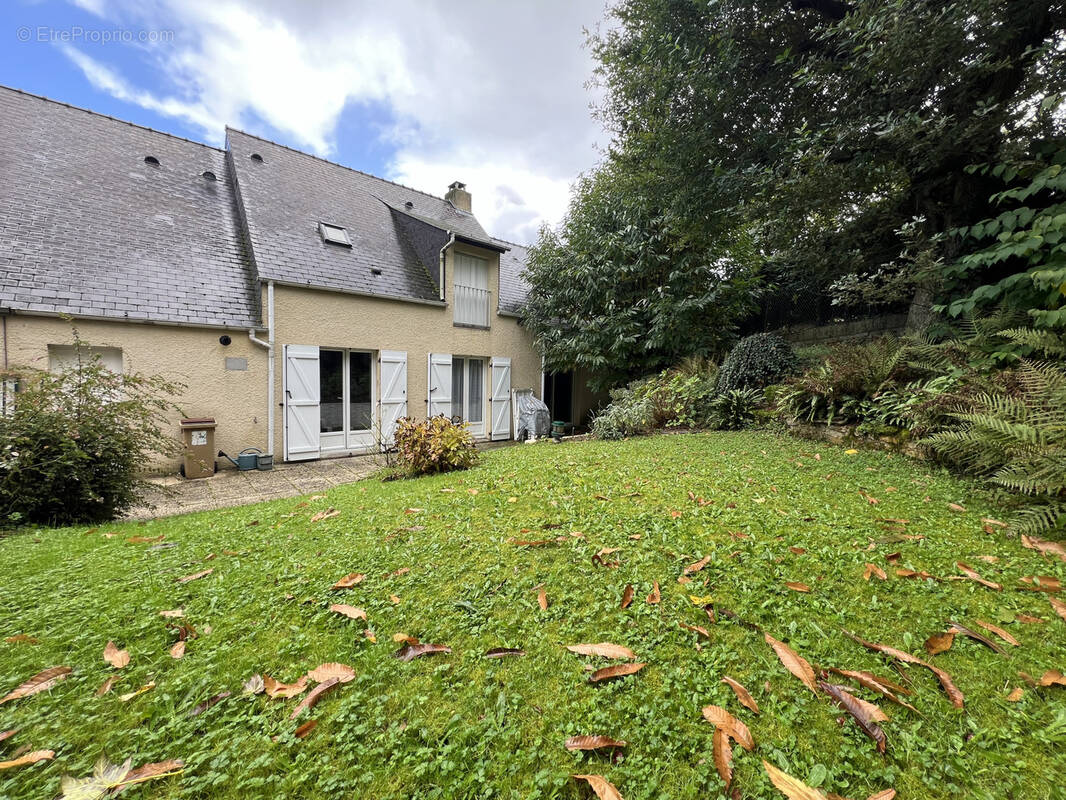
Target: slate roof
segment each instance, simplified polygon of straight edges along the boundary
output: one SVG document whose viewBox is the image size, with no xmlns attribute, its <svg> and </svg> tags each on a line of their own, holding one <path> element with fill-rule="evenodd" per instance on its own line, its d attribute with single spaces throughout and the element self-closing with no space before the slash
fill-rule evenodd
<svg viewBox="0 0 1066 800">
<path fill-rule="evenodd" d="M 258 296 L 251 267 L 241 245 L 232 187 L 222 150 L 0 86 L 0 309 L 187 324 L 250 327 L 259 325 Z M 160 160 L 157 168 L 143 162 L 148 154 Z M 212 183 L 201 176 L 211 171 L 219 178 Z"/>
<path fill-rule="evenodd" d="M 528 294 L 530 287 L 523 274 L 528 258 L 528 249 L 524 246 L 502 240 L 496 239 L 497 243 L 510 248 L 508 252 L 500 253 L 500 271 L 499 308 L 500 312 L 513 315 L 520 315 Z"/>
<path fill-rule="evenodd" d="M 473 215 L 458 210 L 450 202 L 233 129 L 227 129 L 228 146 L 245 212 L 251 244 L 259 277 L 284 283 L 418 301 L 440 303 L 438 250 L 447 240 L 446 231 L 495 249 L 504 248 L 483 230 Z M 324 242 L 318 232 L 319 221 L 346 227 L 353 246 L 348 248 Z M 250 158 L 257 153 L 263 161 Z"/>
</svg>

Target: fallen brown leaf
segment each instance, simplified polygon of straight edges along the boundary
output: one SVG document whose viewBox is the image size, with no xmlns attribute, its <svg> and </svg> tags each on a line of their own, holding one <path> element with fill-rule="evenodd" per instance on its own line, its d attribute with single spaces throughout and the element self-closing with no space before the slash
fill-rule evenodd
<svg viewBox="0 0 1066 800">
<path fill-rule="evenodd" d="M 871 563 L 866 563 L 863 574 L 863 579 L 869 581 L 872 575 L 883 581 L 888 579 L 884 570 L 876 565 Z"/>
<path fill-rule="evenodd" d="M 632 584 L 627 584 L 624 590 L 620 608 L 625 609 L 631 604 L 634 597 L 635 591 Z"/>
<path fill-rule="evenodd" d="M 0 731 L 0 742 L 2 742 L 9 738 L 13 736 L 17 733 L 19 729 L 12 729 L 4 731 Z"/>
<path fill-rule="evenodd" d="M 722 729 L 716 727 L 712 739 L 712 749 L 714 762 L 719 775 L 728 789 L 731 785 L 733 776 L 732 767 L 732 749 L 729 735 Z"/>
<path fill-rule="evenodd" d="M 617 788 L 600 775 L 573 775 L 573 779 L 583 780 L 587 782 L 599 800 L 623 800 L 623 799 Z"/>
<path fill-rule="evenodd" d="M 155 688 L 156 684 L 153 680 L 136 690 L 119 696 L 120 701 L 126 702 L 147 692 Z"/>
<path fill-rule="evenodd" d="M 885 678 L 876 675 L 868 671 L 844 670 L 829 667 L 829 671 L 842 676 L 850 678 L 865 688 L 878 693 L 895 703 L 912 710 L 917 711 L 912 705 L 898 697 L 897 694 L 912 695 L 912 691 Z"/>
<path fill-rule="evenodd" d="M 842 687 L 820 681 L 818 686 L 833 698 L 858 724 L 861 730 L 875 742 L 878 752 L 885 753 L 886 749 L 887 739 L 883 730 L 876 722 L 888 719 L 876 705 L 860 699 L 852 695 Z"/>
<path fill-rule="evenodd" d="M 525 656 L 525 651 L 518 648 L 492 648 L 485 652 L 483 657 L 493 659 L 502 658 L 512 656 Z"/>
<path fill-rule="evenodd" d="M 333 612 L 347 617 L 351 619 L 357 619 L 366 620 L 367 616 L 364 609 L 345 604 L 331 604 L 328 609 Z"/>
<path fill-rule="evenodd" d="M 1014 703 L 1019 702 L 1022 698 L 1024 694 L 1024 690 L 1020 687 L 1017 687 L 1011 691 L 1006 698 L 1008 702 Z"/>
<path fill-rule="evenodd" d="M 925 667 L 935 674 L 955 708 L 962 708 L 964 704 L 964 695 L 955 685 L 951 677 L 947 672 L 904 651 L 882 644 L 867 641 L 847 631 L 843 631 L 847 636 L 866 648 L 892 657 L 900 661 Z"/>
<path fill-rule="evenodd" d="M 1054 597 L 1048 596 L 1048 600 L 1059 617 L 1066 621 L 1066 602 L 1061 601 Z"/>
<path fill-rule="evenodd" d="M 1002 628 L 993 624 L 977 619 L 976 624 L 989 631 L 995 634 L 1012 646 L 1020 646 L 1020 642 L 1008 632 Z"/>
<path fill-rule="evenodd" d="M 331 590 L 336 590 L 350 588 L 365 580 L 365 574 L 355 573 L 350 573 L 340 579 L 331 586 Z"/>
<path fill-rule="evenodd" d="M 332 679 L 336 679 L 341 683 L 347 683 L 355 679 L 355 673 L 353 668 L 345 664 L 336 662 L 328 662 L 320 665 L 306 674 L 310 680 L 321 683 Z"/>
<path fill-rule="evenodd" d="M 952 647 L 954 640 L 955 633 L 950 631 L 933 634 L 927 638 L 924 644 L 925 650 L 931 655 L 935 655 L 947 651 Z"/>
<path fill-rule="evenodd" d="M 1024 547 L 1038 551 L 1046 555 L 1053 555 L 1058 557 L 1061 561 L 1066 561 L 1066 546 L 1061 542 L 1056 542 L 1044 540 L 1034 536 L 1021 535 L 1020 539 Z"/>
<path fill-rule="evenodd" d="M 679 626 L 684 629 L 692 631 L 707 639 L 711 638 L 709 631 L 701 626 L 690 625 L 684 622 L 679 622 Z"/>
<path fill-rule="evenodd" d="M 306 675 L 300 677 L 296 682 L 289 684 L 282 683 L 267 675 L 263 675 L 262 679 L 264 690 L 268 697 L 273 698 L 290 698 L 302 693 L 306 690 L 308 679 Z"/>
<path fill-rule="evenodd" d="M 787 581 L 785 584 L 788 588 L 794 591 L 808 593 L 811 591 L 810 587 L 804 583 L 798 582 Z"/>
<path fill-rule="evenodd" d="M 949 503 L 948 508 L 955 512 L 962 513 L 966 512 L 966 508 L 961 505 L 954 503 Z"/>
<path fill-rule="evenodd" d="M 744 686 L 730 676 L 724 676 L 722 682 L 727 684 L 732 688 L 741 704 L 756 714 L 759 714 L 759 708 L 755 700 Z"/>
<path fill-rule="evenodd" d="M 338 516 L 340 511 L 331 507 L 315 514 L 310 518 L 310 522 L 315 523 L 320 521 Z"/>
<path fill-rule="evenodd" d="M 304 711 L 313 707 L 323 695 L 332 690 L 342 683 L 341 677 L 331 677 L 319 684 L 298 704 L 290 716 L 290 720 L 294 719 Z"/>
<path fill-rule="evenodd" d="M 1015 618 L 1018 621 L 1025 624 L 1042 624 L 1047 621 L 1042 618 L 1024 614 L 1017 614 Z"/>
<path fill-rule="evenodd" d="M 175 659 L 180 659 L 185 655 L 186 641 L 179 641 L 172 646 L 169 652 L 171 657 Z"/>
<path fill-rule="evenodd" d="M 597 683 L 603 681 L 627 676 L 635 673 L 641 670 L 647 663 L 632 663 L 606 667 L 595 671 L 589 676 L 589 683 Z"/>
<path fill-rule="evenodd" d="M 197 580 L 212 574 L 214 570 L 212 568 L 178 578 L 175 582 L 182 584 Z"/>
<path fill-rule="evenodd" d="M 12 760 L 4 761 L 0 761 L 0 770 L 4 770 L 33 764 L 43 760 L 49 760 L 54 758 L 54 750 L 38 750 L 26 754 Z"/>
<path fill-rule="evenodd" d="M 296 728 L 294 732 L 294 738 L 305 738 L 318 724 L 317 720 L 309 720 Z"/>
<path fill-rule="evenodd" d="M 568 646 L 565 648 L 575 654 L 591 656 L 598 656 L 610 659 L 635 659 L 636 655 L 629 648 L 609 643 L 599 643 L 595 644 L 580 644 Z"/>
<path fill-rule="evenodd" d="M 969 565 L 957 560 L 956 565 L 962 574 L 971 580 L 989 588 L 998 591 L 1003 588 L 1000 584 L 984 579 L 974 570 Z"/>
<path fill-rule="evenodd" d="M 213 696 L 207 700 L 199 704 L 190 711 L 188 716 L 193 717 L 200 715 L 224 699 L 231 696 L 231 692 L 227 691 L 223 691 Z"/>
<path fill-rule="evenodd" d="M 57 683 L 73 672 L 72 668 L 68 666 L 57 666 L 42 671 L 21 684 L 9 693 L 0 699 L 0 706 L 4 703 L 33 695 L 50 689 Z"/>
<path fill-rule="evenodd" d="M 1061 581 L 1056 576 L 1039 575 L 1041 576 L 1028 576 L 1020 579 L 1022 583 L 1027 584 L 1021 588 L 1031 589 L 1037 591 L 1052 593 L 1057 593 L 1061 591 L 1062 587 Z"/>
<path fill-rule="evenodd" d="M 265 692 L 265 683 L 263 678 L 260 674 L 255 674 L 241 685 L 244 693 L 248 694 L 257 695 Z"/>
<path fill-rule="evenodd" d="M 706 720 L 718 729 L 722 730 L 730 737 L 747 750 L 752 751 L 755 745 L 754 740 L 747 726 L 722 707 L 714 705 L 708 705 L 702 709 L 702 714 Z"/>
<path fill-rule="evenodd" d="M 128 651 L 118 649 L 113 641 L 108 641 L 103 652 L 103 660 L 115 668 L 119 669 L 123 668 L 129 664 L 130 658 Z"/>
<path fill-rule="evenodd" d="M 585 735 L 583 736 L 573 736 L 568 738 L 565 743 L 565 748 L 572 751 L 577 750 L 595 750 L 603 748 L 620 748 L 626 746 L 626 742 L 621 740 L 617 740 L 604 735 Z"/>
<path fill-rule="evenodd" d="M 173 610 L 164 610 L 159 612 L 159 615 L 165 618 L 180 618 L 184 616 L 184 609 L 175 609 Z"/>
<path fill-rule="evenodd" d="M 12 636 L 6 637 L 4 641 L 7 643 L 18 644 L 38 644 L 39 640 L 35 637 L 24 634 L 18 634 Z"/>
<path fill-rule="evenodd" d="M 109 693 L 117 681 L 121 679 L 121 676 L 117 675 L 112 675 L 99 687 L 95 693 L 95 697 L 100 697 Z"/>
<path fill-rule="evenodd" d="M 763 759 L 763 766 L 770 779 L 772 784 L 790 800 L 825 800 L 825 796 L 820 792 L 812 788 L 782 771 Z"/>
<path fill-rule="evenodd" d="M 690 575 L 700 571 L 710 562 L 711 556 L 707 555 L 698 561 L 685 567 L 682 574 L 685 575 Z"/>
<path fill-rule="evenodd" d="M 646 601 L 649 604 L 655 605 L 660 603 L 661 599 L 661 595 L 658 581 L 654 581 L 652 592 L 647 596 Z"/>
<path fill-rule="evenodd" d="M 1066 678 L 1060 670 L 1049 670 L 1044 673 L 1040 679 L 1039 684 L 1042 687 L 1046 687 L 1054 685 L 1066 686 Z"/>
<path fill-rule="evenodd" d="M 542 585 L 537 588 L 537 601 L 541 610 L 547 610 L 549 603 L 545 587 Z"/>
<path fill-rule="evenodd" d="M 996 643 L 987 637 L 974 631 L 967 627 L 955 622 L 949 622 L 951 631 L 961 634 L 981 643 L 1000 654 L 1005 654 L 1005 650 Z"/>
<path fill-rule="evenodd" d="M 444 654 L 452 652 L 451 648 L 446 646 L 427 643 L 420 643 L 402 647 L 393 654 L 394 657 L 406 662 L 424 656 L 436 654 Z"/>
<path fill-rule="evenodd" d="M 781 662 L 792 674 L 798 678 L 814 693 L 818 693 L 814 672 L 810 664 L 785 644 L 764 633 L 764 639 L 773 649 Z"/>
</svg>

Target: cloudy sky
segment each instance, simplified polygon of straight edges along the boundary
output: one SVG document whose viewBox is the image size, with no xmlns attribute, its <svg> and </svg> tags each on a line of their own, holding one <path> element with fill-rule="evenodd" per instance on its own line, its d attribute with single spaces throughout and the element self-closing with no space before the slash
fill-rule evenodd
<svg viewBox="0 0 1066 800">
<path fill-rule="evenodd" d="M 347 0 L 4 0 L 0 13 L 0 83 L 220 146 L 226 124 L 440 196 L 452 180 L 465 181 L 474 198 L 474 210 L 490 233 L 524 244 L 534 240 L 540 224 L 557 222 L 565 210 L 570 182 L 596 162 L 605 138 L 588 110 L 598 97 L 586 85 L 593 69 L 583 30 L 601 24 L 605 0 L 450 0 Z"/>
</svg>

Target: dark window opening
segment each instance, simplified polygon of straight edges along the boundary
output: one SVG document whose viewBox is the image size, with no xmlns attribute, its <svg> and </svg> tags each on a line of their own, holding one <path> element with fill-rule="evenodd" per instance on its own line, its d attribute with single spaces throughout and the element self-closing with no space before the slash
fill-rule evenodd
<svg viewBox="0 0 1066 800">
<path fill-rule="evenodd" d="M 149 165 L 158 167 L 160 164 L 159 160 L 155 157 L 150 155 L 144 158 L 144 163 Z"/>
<path fill-rule="evenodd" d="M 210 171 L 206 171 L 201 174 L 203 178 L 209 181 L 216 181 L 217 179 L 216 174 Z"/>
<path fill-rule="evenodd" d="M 372 359 L 370 353 L 362 352 L 349 352 L 350 363 L 349 376 L 350 430 L 357 431 L 372 429 Z"/>
<path fill-rule="evenodd" d="M 264 161 L 263 157 L 259 153 L 254 153 L 250 155 L 250 159 L 259 163 L 263 163 Z"/>
</svg>

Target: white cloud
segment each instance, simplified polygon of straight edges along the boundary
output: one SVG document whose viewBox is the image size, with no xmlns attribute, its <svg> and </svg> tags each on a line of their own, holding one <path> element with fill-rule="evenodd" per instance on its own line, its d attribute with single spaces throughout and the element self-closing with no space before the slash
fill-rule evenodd
<svg viewBox="0 0 1066 800">
<path fill-rule="evenodd" d="M 503 3 L 487 0 L 452 3 L 411 0 L 378 4 L 324 0 L 296 3 L 279 0 L 76 0 L 117 24 L 176 30 L 175 41 L 146 46 L 145 53 L 158 67 L 154 91 L 133 88 L 129 77 L 75 49 L 64 50 L 95 86 L 122 99 L 195 124 L 211 142 L 220 142 L 225 122 L 255 132 L 263 120 L 296 146 L 334 158 L 337 125 L 346 103 L 375 101 L 389 108 L 397 123 L 384 134 L 394 153 L 387 177 L 441 195 L 452 180 L 463 180 L 474 195 L 475 213 L 490 232 L 508 239 L 531 242 L 541 222 L 557 222 L 565 209 L 570 181 L 597 160 L 598 127 L 588 115 L 593 96 L 584 88 L 593 68 L 581 28 L 595 25 L 602 16 L 602 0 L 543 0 L 527 3 Z"/>
</svg>

